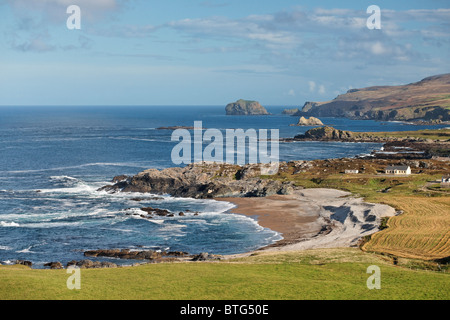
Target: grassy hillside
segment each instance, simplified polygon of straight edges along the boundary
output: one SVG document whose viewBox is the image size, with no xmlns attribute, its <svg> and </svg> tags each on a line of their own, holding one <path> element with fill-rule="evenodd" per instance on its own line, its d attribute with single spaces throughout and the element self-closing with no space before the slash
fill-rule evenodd
<svg viewBox="0 0 450 320">
<path fill-rule="evenodd" d="M 156 264 L 130 268 L 81 270 L 81 290 L 71 291 L 67 289 L 66 282 L 69 275 L 63 270 L 31 270 L 24 267 L 0 267 L 0 299 L 113 299 L 212 300 L 294 300 L 359 299 L 363 300 L 392 299 L 450 299 L 450 278 L 448 274 L 392 266 L 390 262 L 376 255 L 363 253 L 357 249 L 329 249 L 307 251 L 299 253 L 261 254 L 229 262 L 207 263 L 184 263 Z M 369 290 L 366 285 L 368 277 L 367 268 L 372 265 L 381 267 L 381 290 Z"/>
<path fill-rule="evenodd" d="M 331 101 L 323 102 L 307 102 L 301 111 L 296 115 L 306 115 L 320 117 L 334 116 L 361 119 L 388 120 L 415 120 L 419 119 L 432 120 L 442 120 L 446 121 L 450 120 L 450 74 L 443 74 L 426 78 L 421 81 L 411 84 L 396 86 L 380 86 L 349 90 L 347 93 L 340 95 Z"/>
</svg>

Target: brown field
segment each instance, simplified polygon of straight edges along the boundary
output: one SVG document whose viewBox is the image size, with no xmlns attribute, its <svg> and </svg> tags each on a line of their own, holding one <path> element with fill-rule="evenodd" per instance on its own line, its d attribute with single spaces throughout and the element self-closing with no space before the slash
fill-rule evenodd
<svg viewBox="0 0 450 320">
<path fill-rule="evenodd" d="M 363 246 L 363 250 L 382 253 L 386 253 L 407 258 L 415 258 L 428 260 L 444 258 L 450 256 L 450 197 L 434 197 L 410 196 L 397 196 L 395 197 L 384 197 L 384 202 L 400 210 L 404 211 L 404 214 L 389 219 L 388 224 L 388 228 L 372 236 L 371 240 Z"/>
</svg>

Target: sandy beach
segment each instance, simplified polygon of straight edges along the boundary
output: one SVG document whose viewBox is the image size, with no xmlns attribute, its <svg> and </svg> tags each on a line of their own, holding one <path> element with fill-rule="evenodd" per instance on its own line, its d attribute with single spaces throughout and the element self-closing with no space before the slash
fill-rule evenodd
<svg viewBox="0 0 450 320">
<path fill-rule="evenodd" d="M 261 226 L 281 233 L 283 239 L 273 245 L 263 248 L 263 250 L 271 250 L 292 251 L 321 248 L 346 247 L 356 246 L 361 237 L 377 232 L 382 218 L 396 215 L 396 210 L 388 205 L 367 203 L 360 198 L 353 197 L 350 193 L 332 189 L 304 189 L 292 195 L 279 195 L 262 198 L 223 198 L 215 200 L 231 202 L 237 206 L 231 212 L 256 218 Z"/>
</svg>

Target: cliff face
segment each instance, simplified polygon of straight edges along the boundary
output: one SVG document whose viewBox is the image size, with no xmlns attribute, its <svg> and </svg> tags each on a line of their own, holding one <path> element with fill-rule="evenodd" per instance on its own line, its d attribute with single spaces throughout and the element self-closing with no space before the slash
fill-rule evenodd
<svg viewBox="0 0 450 320">
<path fill-rule="evenodd" d="M 282 114 L 287 115 L 293 115 L 299 112 L 300 110 L 298 108 L 294 108 L 292 109 L 284 109 L 282 113 Z"/>
<path fill-rule="evenodd" d="M 260 105 L 260 103 L 256 101 L 252 101 L 244 100 L 241 99 L 236 102 L 228 104 L 226 107 L 226 114 L 229 115 L 270 115 L 264 107 Z"/>
<path fill-rule="evenodd" d="M 450 73 L 426 78 L 419 82 L 400 86 L 382 86 L 359 89 L 353 89 L 331 101 L 323 102 L 307 102 L 301 111 L 294 115 L 298 116 L 335 117 L 343 117 L 355 119 L 367 119 L 387 121 L 397 120 L 401 121 L 422 120 L 435 120 L 450 121 Z"/>
</svg>

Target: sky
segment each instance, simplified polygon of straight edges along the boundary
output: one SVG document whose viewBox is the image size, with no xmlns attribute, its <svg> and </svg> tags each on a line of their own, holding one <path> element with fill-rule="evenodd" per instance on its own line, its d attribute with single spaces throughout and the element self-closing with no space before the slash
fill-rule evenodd
<svg viewBox="0 0 450 320">
<path fill-rule="evenodd" d="M 239 99 L 256 100 L 267 106 L 302 106 L 307 101 L 328 101 L 350 89 L 379 85 L 397 85 L 415 82 L 432 75 L 450 72 L 450 0 L 408 1 L 372 1 L 221 0 L 0 0 L 0 105 L 53 105 L 57 106 L 92 105 L 225 105 Z M 80 9 L 81 29 L 69 29 L 66 22 L 72 18 L 66 8 L 76 4 Z M 373 14 L 366 9 L 373 4 L 381 9 L 381 29 L 368 29 L 367 22 Z"/>
</svg>

